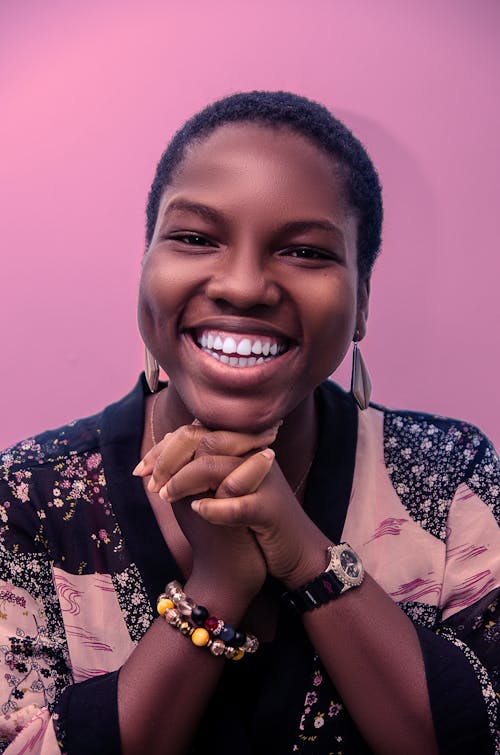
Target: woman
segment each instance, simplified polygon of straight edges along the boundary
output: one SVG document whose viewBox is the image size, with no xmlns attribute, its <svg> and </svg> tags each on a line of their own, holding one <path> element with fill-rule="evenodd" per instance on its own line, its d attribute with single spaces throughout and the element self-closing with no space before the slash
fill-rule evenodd
<svg viewBox="0 0 500 755">
<path fill-rule="evenodd" d="M 177 133 L 158 165 L 147 208 L 147 238 L 139 300 L 139 324 L 147 350 L 148 389 L 142 380 L 130 395 L 100 414 L 19 444 L 3 455 L 2 713 L 6 752 L 131 753 L 233 752 L 376 753 L 494 752 L 496 703 L 492 685 L 498 682 L 494 620 L 499 586 L 498 532 L 492 512 L 498 503 L 498 458 L 478 430 L 457 421 L 368 407 L 369 380 L 356 346 L 366 332 L 371 269 L 380 243 L 381 197 L 376 172 L 359 142 L 321 106 L 287 93 L 248 93 L 225 98 L 199 113 Z M 355 340 L 354 399 L 327 380 Z M 168 386 L 157 386 L 157 364 L 169 374 Z"/>
</svg>

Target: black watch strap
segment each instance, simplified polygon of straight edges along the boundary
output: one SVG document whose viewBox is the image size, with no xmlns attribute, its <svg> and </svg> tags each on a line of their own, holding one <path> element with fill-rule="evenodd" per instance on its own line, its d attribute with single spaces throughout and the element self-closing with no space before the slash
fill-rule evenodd
<svg viewBox="0 0 500 755">
<path fill-rule="evenodd" d="M 313 580 L 295 590 L 284 593 L 282 597 L 283 601 L 300 615 L 305 612 L 312 610 L 326 604 L 340 595 L 345 586 L 335 575 L 331 570 L 320 574 Z"/>
</svg>

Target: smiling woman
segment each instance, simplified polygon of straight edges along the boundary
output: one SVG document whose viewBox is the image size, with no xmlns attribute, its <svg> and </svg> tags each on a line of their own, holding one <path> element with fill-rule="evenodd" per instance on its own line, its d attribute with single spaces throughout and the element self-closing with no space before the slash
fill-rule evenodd
<svg viewBox="0 0 500 755">
<path fill-rule="evenodd" d="M 367 281 L 358 281 L 356 215 L 346 204 L 343 185 L 335 180 L 333 162 L 303 136 L 287 129 L 251 124 L 226 124 L 190 148 L 160 200 L 157 221 L 144 261 L 139 308 L 139 321 L 144 341 L 170 376 L 170 388 L 165 394 L 162 433 L 196 416 L 207 427 L 260 431 L 295 412 L 300 427 L 311 410 L 314 388 L 340 365 L 357 328 L 360 339 L 364 334 L 367 300 Z M 236 371 L 236 338 L 258 357 Z M 202 334 L 215 340 L 209 353 L 199 347 Z M 188 411 L 178 415 L 172 408 L 181 406 Z"/>
<path fill-rule="evenodd" d="M 72 753 L 378 753 L 495 752 L 498 669 L 497 617 L 499 587 L 498 456 L 476 427 L 444 418 L 393 411 L 369 404 L 370 382 L 357 345 L 366 333 L 371 270 L 379 249 L 382 211 L 379 178 L 359 141 L 322 106 L 288 93 L 253 92 L 225 98 L 196 115 L 175 135 L 159 163 L 149 198 L 138 316 L 147 354 L 146 373 L 131 394 L 96 416 L 21 443 L 3 454 L 1 491 L 2 547 L 1 731 L 7 752 Z M 340 364 L 352 340 L 356 342 L 352 396 L 327 380 Z M 160 365 L 169 376 L 168 385 L 157 383 Z"/>
</svg>

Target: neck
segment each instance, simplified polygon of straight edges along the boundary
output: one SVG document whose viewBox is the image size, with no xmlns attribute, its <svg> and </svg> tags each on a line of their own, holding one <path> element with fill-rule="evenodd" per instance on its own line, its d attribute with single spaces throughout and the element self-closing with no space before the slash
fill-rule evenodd
<svg viewBox="0 0 500 755">
<path fill-rule="evenodd" d="M 318 424 L 314 396 L 312 393 L 284 419 L 283 425 L 280 429 L 276 440 L 273 446 L 279 466 L 293 491 L 301 484 L 296 497 L 300 498 L 304 491 L 305 483 L 301 483 L 305 473 L 313 458 L 317 446 Z"/>
</svg>

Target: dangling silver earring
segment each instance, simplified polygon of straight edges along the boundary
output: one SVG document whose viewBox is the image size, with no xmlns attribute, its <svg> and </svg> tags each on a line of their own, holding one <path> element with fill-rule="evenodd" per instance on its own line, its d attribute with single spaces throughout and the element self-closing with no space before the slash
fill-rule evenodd
<svg viewBox="0 0 500 755">
<path fill-rule="evenodd" d="M 155 393 L 157 391 L 159 382 L 159 365 L 155 358 L 151 354 L 147 348 L 145 350 L 145 374 L 147 383 L 151 393 Z"/>
<path fill-rule="evenodd" d="M 361 410 L 366 409 L 369 405 L 372 387 L 370 377 L 356 340 L 354 341 L 351 386 L 351 392 L 356 402 Z"/>
</svg>

